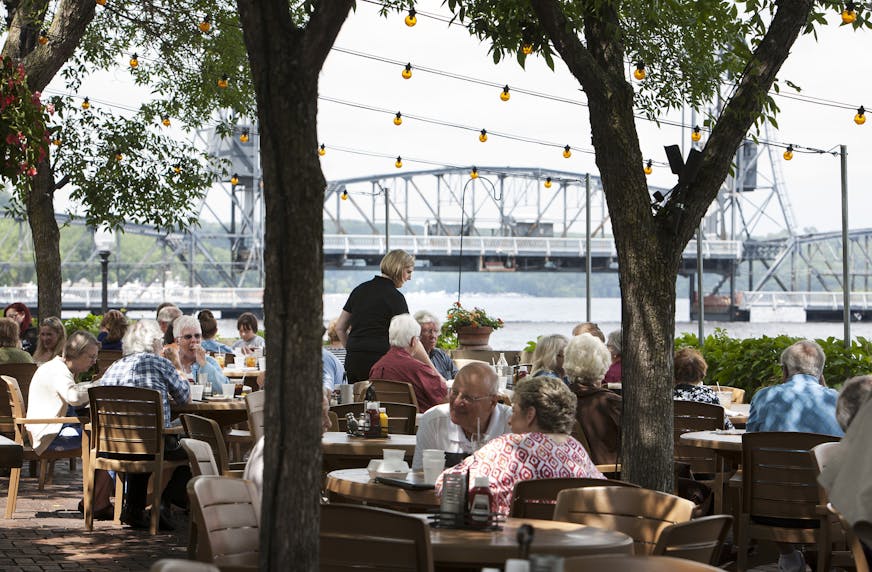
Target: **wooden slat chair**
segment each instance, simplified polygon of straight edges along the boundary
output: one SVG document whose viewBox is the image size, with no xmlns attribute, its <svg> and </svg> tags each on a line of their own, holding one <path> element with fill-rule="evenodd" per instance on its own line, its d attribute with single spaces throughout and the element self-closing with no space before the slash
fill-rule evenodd
<svg viewBox="0 0 872 572">
<path fill-rule="evenodd" d="M 742 435 L 742 498 L 738 532 L 738 548 L 737 571 L 747 570 L 749 544 L 751 539 L 761 539 L 789 543 L 818 545 L 818 572 L 829 570 L 829 556 L 831 548 L 830 514 L 825 505 L 820 504 L 821 495 L 825 495 L 817 481 L 818 470 L 810 451 L 814 446 L 839 439 L 833 436 L 798 432 L 761 432 Z"/>
<path fill-rule="evenodd" d="M 321 505 L 320 552 L 320 572 L 337 572 L 352 569 L 366 571 L 384 571 L 433 572 L 433 559 L 429 528 L 423 519 L 384 509 L 357 505 L 337 504 Z"/>
<path fill-rule="evenodd" d="M 663 529 L 658 538 L 652 555 L 675 557 L 712 565 L 717 565 L 726 536 L 732 524 L 733 518 L 728 515 L 714 515 L 671 525 Z"/>
<path fill-rule="evenodd" d="M 242 450 L 243 445 L 249 450 L 257 440 L 263 436 L 265 413 L 265 391 L 256 391 L 250 393 L 245 396 L 245 401 L 248 419 L 247 421 L 248 429 L 233 428 L 227 433 L 226 442 L 229 448 L 233 447 L 235 458 L 243 459 Z"/>
<path fill-rule="evenodd" d="M 181 446 L 187 453 L 192 474 L 192 476 L 218 476 L 220 475 L 217 463 L 213 454 L 212 447 L 206 442 L 198 439 L 188 438 L 183 438 L 181 441 Z"/>
<path fill-rule="evenodd" d="M 229 568 L 236 570 L 250 569 L 257 570 L 261 513 L 255 486 L 251 481 L 220 476 L 197 476 L 189 481 L 187 487 L 192 516 L 198 532 L 197 559 L 202 562 L 208 562 L 222 569 Z"/>
<path fill-rule="evenodd" d="M 3 375 L 2 391 L 8 396 L 1 400 L 6 402 L 12 415 L 10 419 L 14 430 L 13 440 L 23 447 L 23 461 L 38 461 L 39 470 L 38 490 L 43 490 L 47 479 L 49 463 L 57 459 L 73 459 L 81 457 L 81 448 L 63 451 L 46 451 L 41 455 L 37 455 L 32 446 L 26 426 L 30 424 L 63 423 L 79 423 L 79 419 L 75 417 L 43 418 L 27 419 L 24 406 L 22 393 L 16 379 L 9 376 Z M 10 469 L 9 489 L 5 514 L 5 518 L 12 518 L 16 508 L 20 479 L 21 467 Z"/>
<path fill-rule="evenodd" d="M 413 404 L 402 403 L 380 402 L 380 405 L 385 408 L 389 419 L 389 433 L 394 434 L 401 434 L 414 435 L 416 432 L 416 425 L 417 407 Z M 331 407 L 330 411 L 336 414 L 339 430 L 343 432 L 347 430 L 346 414 L 350 412 L 357 417 L 364 411 L 365 403 L 356 403 L 336 405 Z"/>
<path fill-rule="evenodd" d="M 0 364 L 0 376 L 8 376 L 14 378 L 18 383 L 22 397 L 22 401 L 25 411 L 27 410 L 29 395 L 29 389 L 32 378 L 35 373 L 38 365 L 30 363 L 8 363 L 4 364 Z M 1 411 L 0 416 L 5 415 Z"/>
<path fill-rule="evenodd" d="M 627 572 L 722 572 L 720 568 L 688 560 L 664 556 L 637 556 L 615 555 L 597 555 L 566 558 L 563 564 L 563 572 L 600 572 L 608 570 Z"/>
<path fill-rule="evenodd" d="M 164 460 L 164 436 L 177 431 L 164 427 L 162 394 L 157 390 L 124 386 L 97 386 L 89 388 L 92 432 L 88 471 L 84 477 L 86 486 L 84 504 L 86 530 L 93 530 L 93 502 L 96 470 L 114 471 L 118 473 L 150 473 L 152 477 L 152 489 L 153 493 L 150 528 L 150 533 L 155 534 L 158 528 L 160 496 L 163 486 L 164 472 L 187 464 L 187 460 Z M 119 521 L 124 491 L 123 482 L 119 474 L 116 478 L 115 507 L 115 522 Z"/>
<path fill-rule="evenodd" d="M 711 478 L 718 472 L 717 459 L 713 451 L 697 447 L 691 447 L 681 444 L 680 435 L 688 432 L 723 429 L 724 423 L 724 411 L 722 407 L 717 405 L 687 401 L 674 401 L 674 458 L 676 462 L 689 464 L 694 476 L 698 478 Z"/>
<path fill-rule="evenodd" d="M 554 511 L 558 494 L 563 490 L 581 488 L 592 486 L 618 486 L 639 487 L 634 484 L 616 480 L 587 478 L 552 478 L 546 479 L 519 481 L 514 484 L 510 516 L 520 518 L 531 518 L 543 520 L 553 520 Z"/>
<path fill-rule="evenodd" d="M 564 490 L 558 494 L 553 520 L 578 523 L 605 529 L 623 532 L 634 539 L 635 554 L 640 555 L 650 555 L 662 530 L 673 524 L 690 521 L 694 505 L 692 501 L 662 492 L 639 488 L 623 486 L 606 486 Z"/>
<path fill-rule="evenodd" d="M 212 448 L 213 455 L 220 475 L 237 477 L 241 476 L 245 463 L 230 463 L 229 457 L 223 433 L 217 422 L 211 419 L 193 414 L 181 414 L 180 419 L 188 438 L 204 441 Z"/>
<path fill-rule="evenodd" d="M 375 379 L 370 379 L 370 385 L 374 390 L 378 401 L 397 403 L 413 404 L 418 409 L 418 401 L 413 387 L 410 383 L 399 381 Z"/>
<path fill-rule="evenodd" d="M 96 377 L 101 377 L 112 364 L 123 357 L 123 352 L 120 350 L 103 350 L 99 350 L 96 363 L 97 371 Z"/>
</svg>

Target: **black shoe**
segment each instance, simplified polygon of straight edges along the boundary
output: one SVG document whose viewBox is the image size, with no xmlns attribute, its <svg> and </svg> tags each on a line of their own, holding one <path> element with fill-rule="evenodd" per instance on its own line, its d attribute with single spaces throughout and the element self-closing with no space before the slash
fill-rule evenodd
<svg viewBox="0 0 872 572">
<path fill-rule="evenodd" d="M 171 515 L 171 508 L 169 503 L 165 504 L 162 502 L 160 506 L 159 523 L 159 530 L 166 531 L 175 531 L 175 523 Z"/>
<path fill-rule="evenodd" d="M 126 506 L 121 513 L 121 523 L 129 526 L 134 529 L 143 530 L 149 529 L 150 523 L 144 509 L 130 509 Z"/>
<path fill-rule="evenodd" d="M 112 520 L 114 519 L 114 507 L 111 503 L 102 509 L 94 511 L 93 515 L 93 519 L 101 521 Z M 84 513 L 84 505 L 83 501 L 79 501 L 77 508 L 78 511 Z"/>
</svg>

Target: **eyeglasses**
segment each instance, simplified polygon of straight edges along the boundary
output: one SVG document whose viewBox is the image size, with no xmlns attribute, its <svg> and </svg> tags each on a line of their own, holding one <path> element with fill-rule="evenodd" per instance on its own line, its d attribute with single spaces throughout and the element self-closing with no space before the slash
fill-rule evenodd
<svg viewBox="0 0 872 572">
<path fill-rule="evenodd" d="M 187 334 L 180 336 L 180 337 L 186 340 L 196 339 L 200 339 L 202 338 L 202 334 Z"/>
<path fill-rule="evenodd" d="M 488 399 L 492 398 L 492 395 L 488 395 L 476 397 L 471 396 L 464 393 L 461 393 L 452 389 L 450 393 L 450 401 L 454 401 L 459 399 L 462 403 L 469 404 L 474 403 L 481 400 Z"/>
</svg>

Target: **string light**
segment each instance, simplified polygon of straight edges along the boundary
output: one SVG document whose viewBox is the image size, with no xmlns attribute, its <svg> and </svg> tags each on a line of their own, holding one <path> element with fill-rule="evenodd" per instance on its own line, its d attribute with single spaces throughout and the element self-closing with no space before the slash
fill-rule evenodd
<svg viewBox="0 0 872 572">
<path fill-rule="evenodd" d="M 225 73 L 222 77 L 217 80 L 217 84 L 219 88 L 224 89 L 228 88 L 228 82 L 229 78 Z"/>
<path fill-rule="evenodd" d="M 246 143 L 249 141 L 250 137 L 250 133 L 249 129 L 244 129 L 239 138 L 239 139 L 242 143 Z"/>
<path fill-rule="evenodd" d="M 348 200 L 349 196 L 348 192 L 344 189 L 341 194 L 340 196 L 341 200 L 346 201 Z"/>
<path fill-rule="evenodd" d="M 500 95 L 500 99 L 505 102 L 505 101 L 509 101 L 510 98 L 509 87 L 508 85 L 505 85 Z"/>
<path fill-rule="evenodd" d="M 401 112 L 398 111 L 398 113 L 397 111 L 393 120 L 394 125 L 399 126 L 403 123 Z"/>
<path fill-rule="evenodd" d="M 95 0 L 96 4 L 101 6 L 105 6 L 106 4 L 106 0 Z"/>
<path fill-rule="evenodd" d="M 865 113 L 865 108 L 861 105 L 857 110 L 857 112 L 854 118 L 854 122 L 858 125 L 862 125 L 866 122 Z"/>
<path fill-rule="evenodd" d="M 552 180 L 550 176 L 548 177 L 547 177 L 544 183 L 544 187 L 550 189 L 552 186 Z"/>
<path fill-rule="evenodd" d="M 404 68 L 401 74 L 404 79 L 410 79 L 412 76 L 412 68 L 411 63 L 407 63 Z"/>
<path fill-rule="evenodd" d="M 650 158 L 646 163 L 643 170 L 645 174 L 646 175 L 650 175 L 653 171 L 653 162 Z"/>
<path fill-rule="evenodd" d="M 182 170 L 180 165 L 177 163 L 173 165 L 173 171 L 177 174 L 179 174 L 181 171 Z"/>
<path fill-rule="evenodd" d="M 397 156 L 395 163 L 395 167 L 399 169 L 400 167 L 401 169 L 403 165 L 401 156 Z"/>
<path fill-rule="evenodd" d="M 414 9 L 410 9 L 407 16 L 405 18 L 405 24 L 409 27 L 413 27 L 417 24 L 416 12 Z"/>
<path fill-rule="evenodd" d="M 55 137 L 52 141 L 52 143 L 56 146 L 60 146 L 62 142 L 60 138 L 59 137 Z"/>
<path fill-rule="evenodd" d="M 203 19 L 198 25 L 199 30 L 203 33 L 209 33 L 212 27 L 211 18 L 208 14 Z"/>
<path fill-rule="evenodd" d="M 239 178 L 237 173 L 234 173 L 230 179 L 230 182 L 232 186 L 236 186 L 239 182 Z"/>
<path fill-rule="evenodd" d="M 852 1 L 848 1 L 845 6 L 845 7 L 841 13 L 841 19 L 844 24 L 852 24 L 856 19 L 856 13 L 854 4 Z"/>
<path fill-rule="evenodd" d="M 571 147 L 567 144 L 564 148 L 563 153 L 563 157 L 567 159 L 571 157 L 572 153 L 571 152 Z"/>
<path fill-rule="evenodd" d="M 532 54 L 533 51 L 533 47 L 531 43 L 527 42 L 526 42 L 524 43 L 523 43 L 521 48 L 522 52 L 524 55 L 528 55 Z"/>
<path fill-rule="evenodd" d="M 479 141 L 483 143 L 487 141 L 488 139 L 488 135 L 486 129 L 482 129 L 480 132 L 479 137 Z"/>
<path fill-rule="evenodd" d="M 88 97 L 85 97 L 81 105 L 82 109 L 86 110 L 90 108 L 90 102 Z"/>
<path fill-rule="evenodd" d="M 129 64 L 131 68 L 137 68 L 139 64 L 138 57 L 138 53 L 133 53 L 129 61 Z"/>
<path fill-rule="evenodd" d="M 636 62 L 636 68 L 633 73 L 636 80 L 642 80 L 646 77 L 645 64 L 641 61 Z"/>
<path fill-rule="evenodd" d="M 162 123 L 165 127 L 169 127 L 171 125 L 171 121 L 169 116 L 168 115 L 164 115 L 162 119 Z"/>
<path fill-rule="evenodd" d="M 477 167 L 473 166 L 470 173 L 470 178 L 472 179 L 476 179 L 478 178 L 478 174 Z"/>
<path fill-rule="evenodd" d="M 120 162 L 121 161 L 122 161 L 124 157 L 122 153 L 118 152 L 116 152 L 115 157 L 116 161 Z"/>
<path fill-rule="evenodd" d="M 37 40 L 40 45 L 46 45 L 48 42 L 48 36 L 45 30 L 41 30 Z"/>
<path fill-rule="evenodd" d="M 783 155 L 784 160 L 789 161 L 793 158 L 793 146 L 789 144 Z"/>
<path fill-rule="evenodd" d="M 701 138 L 701 135 L 700 128 L 697 124 L 696 127 L 695 125 L 691 134 L 691 138 L 693 142 L 699 142 Z"/>
<path fill-rule="evenodd" d="M 325 144 L 322 143 L 319 148 L 318 151 L 319 156 L 324 156 L 326 153 L 326 148 Z"/>
</svg>

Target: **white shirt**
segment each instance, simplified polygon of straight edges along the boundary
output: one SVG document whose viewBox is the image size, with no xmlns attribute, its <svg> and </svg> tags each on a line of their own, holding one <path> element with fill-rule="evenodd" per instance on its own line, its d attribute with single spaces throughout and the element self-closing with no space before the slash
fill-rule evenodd
<svg viewBox="0 0 872 572">
<path fill-rule="evenodd" d="M 438 449 L 453 453 L 471 453 L 475 452 L 474 445 L 466 436 L 462 428 L 451 421 L 448 403 L 434 406 L 419 416 L 412 470 L 423 470 L 423 449 Z M 499 436 L 511 432 L 508 423 L 511 412 L 511 407 L 498 403 L 493 410 L 487 427 L 482 436 L 482 445 Z"/>
<path fill-rule="evenodd" d="M 38 368 L 31 381 L 29 392 L 27 418 L 48 418 L 65 416 L 68 405 L 78 406 L 89 402 L 87 390 L 93 385 L 89 383 L 76 384 L 73 375 L 60 355 Z M 51 443 L 62 427 L 62 423 L 54 424 L 27 425 L 33 448 L 40 455 Z"/>
</svg>

